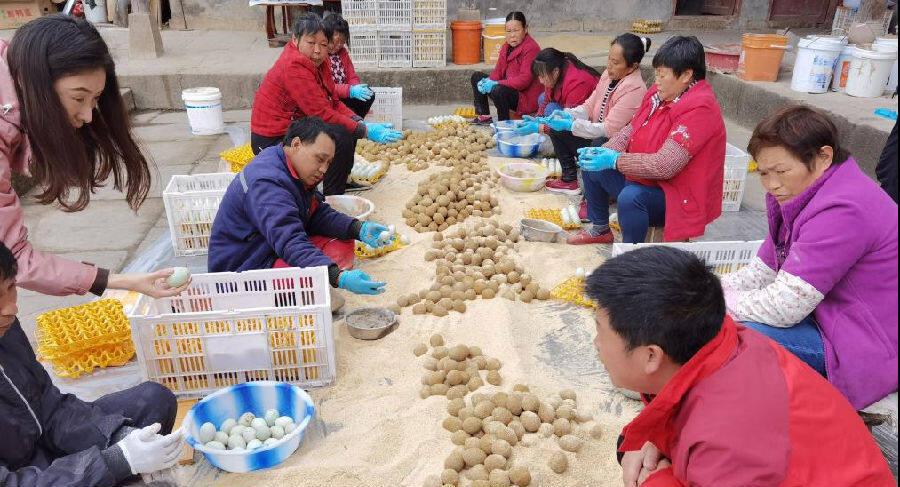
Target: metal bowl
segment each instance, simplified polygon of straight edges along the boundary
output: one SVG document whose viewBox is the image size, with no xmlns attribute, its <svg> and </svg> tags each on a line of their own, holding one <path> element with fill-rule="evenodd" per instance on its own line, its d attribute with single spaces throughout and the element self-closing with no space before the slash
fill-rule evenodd
<svg viewBox="0 0 900 487">
<path fill-rule="evenodd" d="M 364 340 L 376 340 L 385 336 L 394 330 L 399 325 L 395 315 L 392 311 L 382 308 L 368 307 L 366 308 L 360 308 L 348 314 L 345 319 L 347 325 L 348 331 L 352 337 Z"/>
<path fill-rule="evenodd" d="M 520 225 L 520 232 L 524 239 L 528 241 L 545 242 L 551 243 L 557 241 L 558 236 L 564 231 L 561 227 L 553 223 L 544 220 L 534 219 L 522 219 Z"/>
</svg>

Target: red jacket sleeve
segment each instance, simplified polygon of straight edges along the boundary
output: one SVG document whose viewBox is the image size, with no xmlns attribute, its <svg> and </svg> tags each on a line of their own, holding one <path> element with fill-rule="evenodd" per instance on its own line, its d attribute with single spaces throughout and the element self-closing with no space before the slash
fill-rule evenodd
<svg viewBox="0 0 900 487">
<path fill-rule="evenodd" d="M 531 67 L 539 51 L 539 50 L 529 45 L 520 46 L 526 50 L 522 55 L 522 62 L 519 63 L 520 69 L 518 73 L 507 73 L 506 79 L 499 81 L 500 84 L 521 92 L 529 88 L 533 81 L 534 76 L 531 71 Z"/>
<path fill-rule="evenodd" d="M 352 133 L 356 131 L 359 123 L 352 119 L 353 112 L 339 101 L 333 105 L 324 89 L 320 85 L 314 74 L 307 69 L 292 64 L 283 77 L 286 91 L 305 115 L 321 117 L 327 123 L 340 125 Z"/>
<path fill-rule="evenodd" d="M 684 487 L 685 485 L 676 478 L 672 466 L 658 471 L 649 476 L 639 487 Z"/>
</svg>

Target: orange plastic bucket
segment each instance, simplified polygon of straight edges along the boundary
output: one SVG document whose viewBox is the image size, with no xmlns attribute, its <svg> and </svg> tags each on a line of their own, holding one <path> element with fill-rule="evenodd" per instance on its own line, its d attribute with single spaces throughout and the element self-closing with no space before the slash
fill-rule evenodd
<svg viewBox="0 0 900 487">
<path fill-rule="evenodd" d="M 783 35 L 769 34 L 743 34 L 742 39 L 742 48 L 737 73 L 740 78 L 749 81 L 777 81 L 781 63 L 787 47 L 788 37 Z"/>
<path fill-rule="evenodd" d="M 454 64 L 478 64 L 481 60 L 481 41 L 482 25 L 480 21 L 455 21 L 451 23 L 452 39 L 452 58 Z"/>
</svg>

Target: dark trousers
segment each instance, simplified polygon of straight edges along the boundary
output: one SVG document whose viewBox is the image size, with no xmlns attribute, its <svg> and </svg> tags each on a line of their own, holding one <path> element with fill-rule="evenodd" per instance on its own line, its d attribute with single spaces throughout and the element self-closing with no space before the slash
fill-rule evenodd
<svg viewBox="0 0 900 487">
<path fill-rule="evenodd" d="M 167 434 L 172 431 L 177 413 L 177 403 L 176 396 L 168 389 L 157 383 L 148 381 L 128 389 L 107 395 L 96 400 L 92 403 L 108 414 L 118 414 L 130 419 L 133 427 L 140 428 L 159 422 L 162 426 L 160 434 Z"/>
<path fill-rule="evenodd" d="M 575 181 L 577 177 L 578 166 L 577 165 L 577 150 L 589 146 L 600 146 L 609 140 L 604 137 L 592 140 L 576 136 L 570 131 L 559 131 L 550 130 L 548 134 L 553 145 L 555 155 L 559 161 L 562 168 L 561 180 L 565 182 Z"/>
<path fill-rule="evenodd" d="M 335 144 L 335 155 L 325 175 L 323 183 L 323 195 L 339 195 L 344 194 L 347 184 L 347 180 L 353 165 L 357 139 L 352 133 L 342 126 L 334 124 L 330 124 L 337 137 Z M 276 145 L 282 141 L 283 137 L 265 137 L 251 132 L 251 147 L 255 155 L 265 148 Z"/>
<path fill-rule="evenodd" d="M 516 110 L 518 106 L 519 96 L 518 92 L 511 88 L 498 84 L 486 95 L 479 92 L 477 86 L 481 80 L 489 76 L 482 72 L 475 72 L 471 78 L 471 82 L 474 98 L 474 106 L 477 115 L 489 115 L 490 113 L 488 102 L 489 99 L 493 101 L 498 113 L 497 119 L 501 121 L 511 119 L 510 113 Z"/>
<path fill-rule="evenodd" d="M 644 243 L 650 226 L 663 226 L 665 221 L 665 194 L 661 188 L 647 186 L 626 180 L 625 176 L 614 169 L 594 172 L 586 171 L 582 175 L 584 182 L 584 194 L 587 202 L 588 216 L 593 225 L 604 226 L 609 225 L 609 209 L 611 197 L 616 199 L 619 223 L 622 229 L 622 238 L 624 243 Z"/>
<path fill-rule="evenodd" d="M 362 118 L 366 117 L 375 101 L 375 94 L 369 100 L 365 101 L 351 98 L 341 99 L 341 102 L 351 110 L 358 116 Z"/>
</svg>

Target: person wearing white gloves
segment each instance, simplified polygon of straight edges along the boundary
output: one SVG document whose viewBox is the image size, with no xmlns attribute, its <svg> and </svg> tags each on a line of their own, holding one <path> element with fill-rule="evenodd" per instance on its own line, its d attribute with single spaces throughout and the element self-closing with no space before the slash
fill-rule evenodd
<svg viewBox="0 0 900 487">
<path fill-rule="evenodd" d="M 177 403 L 174 394 L 159 384 L 147 382 L 126 390 L 104 396 L 93 402 L 82 401 L 73 395 L 61 393 L 53 384 L 45 369 L 36 359 L 34 352 L 17 318 L 16 291 L 17 262 L 10 250 L 0 242 L 0 436 L 4 441 L 0 442 L 0 487 L 107 487 L 117 485 L 136 475 L 150 474 L 174 466 L 182 450 L 181 432 L 171 433 L 177 410 Z"/>
</svg>

